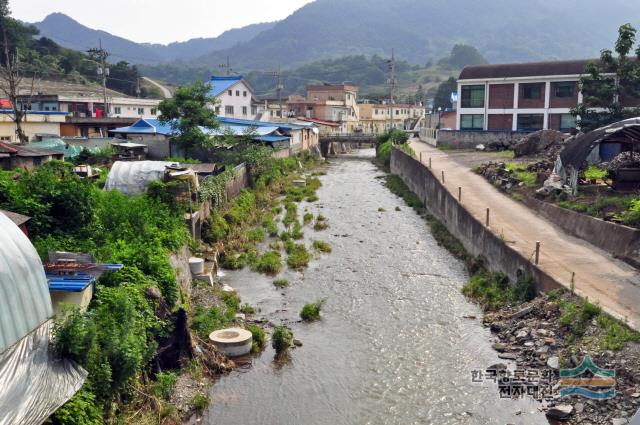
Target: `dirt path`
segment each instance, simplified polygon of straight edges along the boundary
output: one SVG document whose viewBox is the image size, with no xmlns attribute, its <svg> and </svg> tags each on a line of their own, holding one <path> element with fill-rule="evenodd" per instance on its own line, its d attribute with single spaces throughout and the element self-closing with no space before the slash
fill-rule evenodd
<svg viewBox="0 0 640 425">
<path fill-rule="evenodd" d="M 462 187 L 462 203 L 478 219 L 484 223 L 487 208 L 491 209 L 491 228 L 494 233 L 501 236 L 526 257 L 531 257 L 535 249 L 536 240 L 541 242 L 540 267 L 568 289 L 571 285 L 572 272 L 575 272 L 575 289 L 577 294 L 601 305 L 605 311 L 622 320 L 626 319 L 629 325 L 636 330 L 640 329 L 640 275 L 637 270 L 596 247 L 582 240 L 571 236 L 524 206 L 501 193 L 483 178 L 445 153 L 415 139 L 410 142 L 418 158 L 422 155 L 422 160 L 426 165 L 431 157 L 434 175 L 439 176 L 445 171 L 445 185 L 449 191 L 457 197 L 458 187 Z"/>
</svg>

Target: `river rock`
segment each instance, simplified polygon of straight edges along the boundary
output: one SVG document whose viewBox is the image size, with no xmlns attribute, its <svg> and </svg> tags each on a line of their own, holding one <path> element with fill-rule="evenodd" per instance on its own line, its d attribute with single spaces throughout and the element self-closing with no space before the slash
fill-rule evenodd
<svg viewBox="0 0 640 425">
<path fill-rule="evenodd" d="M 556 369 L 555 370 L 559 369 L 559 357 L 557 356 L 551 356 L 547 361 L 547 366 L 552 369 Z"/>
<path fill-rule="evenodd" d="M 559 405 L 552 407 L 547 411 L 546 415 L 548 418 L 562 420 L 568 418 L 573 412 L 573 406 L 569 405 Z"/>
<path fill-rule="evenodd" d="M 529 337 L 529 333 L 525 330 L 520 330 L 515 336 L 516 340 L 523 340 L 528 338 Z"/>
<path fill-rule="evenodd" d="M 628 420 L 625 418 L 615 418 L 613 419 L 612 420 L 612 425 L 626 425 L 628 424 Z"/>
<path fill-rule="evenodd" d="M 585 407 L 583 403 L 576 403 L 574 406 L 575 411 L 578 415 L 579 414 L 583 412 Z"/>
<path fill-rule="evenodd" d="M 293 340 L 293 345 L 297 347 L 302 347 L 303 345 L 303 344 L 300 340 L 296 339 Z"/>
<path fill-rule="evenodd" d="M 533 312 L 534 308 L 533 306 L 530 306 L 523 309 L 522 309 L 515 313 L 511 315 L 510 319 L 519 319 L 526 316 L 531 313 Z"/>
<path fill-rule="evenodd" d="M 493 349 L 499 352 L 503 352 L 507 350 L 508 346 L 507 344 L 501 343 L 494 343 L 492 346 Z"/>
<path fill-rule="evenodd" d="M 498 363 L 488 367 L 486 370 L 488 371 L 493 370 L 497 371 L 500 370 L 506 370 L 507 368 L 508 367 L 504 364 L 502 363 Z"/>
<path fill-rule="evenodd" d="M 498 358 L 506 360 L 516 360 L 518 357 L 518 355 L 514 353 L 500 353 L 498 356 Z"/>
</svg>

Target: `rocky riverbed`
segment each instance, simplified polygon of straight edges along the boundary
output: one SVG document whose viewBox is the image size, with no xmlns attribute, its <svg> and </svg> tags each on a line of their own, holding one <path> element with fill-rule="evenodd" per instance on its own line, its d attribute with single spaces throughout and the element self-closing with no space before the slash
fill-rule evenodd
<svg viewBox="0 0 640 425">
<path fill-rule="evenodd" d="M 640 406 L 640 343 L 627 341 L 637 341 L 637 334 L 600 312 L 598 307 L 581 301 L 567 293 L 553 293 L 549 295 L 543 295 L 517 308 L 507 308 L 484 314 L 484 325 L 490 328 L 495 339 L 493 347 L 505 362 L 489 367 L 499 376 L 504 376 L 504 380 L 500 385 L 500 391 L 511 391 L 518 397 L 518 388 L 531 391 L 540 390 L 533 396 L 541 401 L 540 408 L 552 423 L 558 422 L 573 424 L 627 424 Z M 607 400 L 597 400 L 576 396 L 561 397 L 560 370 L 578 367 L 588 355 L 599 368 L 615 370 L 615 397 Z M 512 370 L 515 362 L 516 371 L 506 372 L 507 368 Z"/>
</svg>

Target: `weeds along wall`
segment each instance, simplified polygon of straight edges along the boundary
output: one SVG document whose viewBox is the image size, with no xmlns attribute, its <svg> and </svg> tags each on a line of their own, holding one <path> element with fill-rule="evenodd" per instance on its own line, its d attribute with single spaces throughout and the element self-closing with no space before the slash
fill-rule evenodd
<svg viewBox="0 0 640 425">
<path fill-rule="evenodd" d="M 502 239 L 489 230 L 460 204 L 455 197 L 451 195 L 437 178 L 433 175 L 429 169 L 407 154 L 397 149 L 392 149 L 391 158 L 391 173 L 399 176 L 408 187 L 422 200 L 429 212 L 444 224 L 452 235 L 458 239 L 472 256 L 482 259 L 486 268 L 493 272 L 503 272 L 510 278 L 511 282 L 516 282 L 522 277 L 531 276 L 537 284 L 536 291 L 548 291 L 562 286 L 535 265 L 527 258 L 512 248 Z M 535 241 L 531 242 L 534 247 Z"/>
</svg>

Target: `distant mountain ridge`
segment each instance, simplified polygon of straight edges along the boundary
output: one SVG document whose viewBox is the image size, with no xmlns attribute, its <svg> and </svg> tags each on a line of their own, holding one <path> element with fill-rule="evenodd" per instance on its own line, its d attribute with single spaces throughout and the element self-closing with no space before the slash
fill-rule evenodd
<svg viewBox="0 0 640 425">
<path fill-rule="evenodd" d="M 389 57 L 393 47 L 397 58 L 415 64 L 434 62 L 448 55 L 454 44 L 463 43 L 475 46 L 490 63 L 499 63 L 555 59 L 567 59 L 597 57 L 602 48 L 613 46 L 618 27 L 625 23 L 640 24 L 640 8 L 628 0 L 492 0 L 366 0 L 315 0 L 281 21 L 268 24 L 259 24 L 228 32 L 215 39 L 197 39 L 165 46 L 134 43 L 101 31 L 91 30 L 63 15 L 54 14 L 37 25 L 44 35 L 67 47 L 84 50 L 102 36 L 104 46 L 113 53 L 113 58 L 146 65 L 143 69 L 150 75 L 175 75 L 184 80 L 185 76 L 216 73 L 229 56 L 234 69 L 239 72 L 271 70 L 279 66 L 292 69 L 321 60 L 360 55 Z"/>
<path fill-rule="evenodd" d="M 51 39 L 63 46 L 71 49 L 83 51 L 96 47 L 102 42 L 103 47 L 111 53 L 111 61 L 115 62 L 123 60 L 135 64 L 155 64 L 173 61 L 186 61 L 214 51 L 230 48 L 239 43 L 250 40 L 261 32 L 269 29 L 276 25 L 276 22 L 254 24 L 241 28 L 229 30 L 214 38 L 198 38 L 182 42 L 177 42 L 167 45 L 143 43 L 137 43 L 101 30 L 90 29 L 66 15 L 61 13 L 54 13 L 49 15 L 42 21 L 34 24 L 40 31 L 40 35 Z"/>
</svg>

